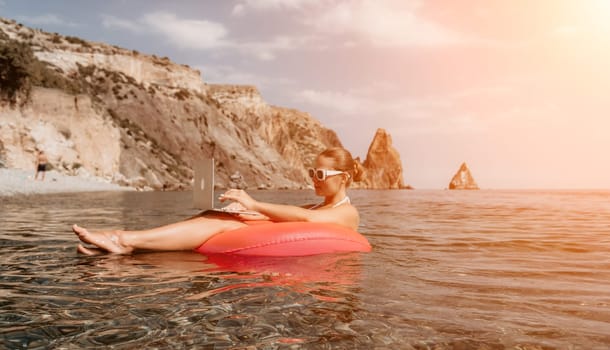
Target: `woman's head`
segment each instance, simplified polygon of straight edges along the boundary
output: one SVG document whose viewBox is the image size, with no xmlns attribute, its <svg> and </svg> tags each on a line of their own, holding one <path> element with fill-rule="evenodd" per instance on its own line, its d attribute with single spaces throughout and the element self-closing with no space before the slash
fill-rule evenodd
<svg viewBox="0 0 610 350">
<path fill-rule="evenodd" d="M 362 173 L 359 163 L 354 161 L 349 151 L 340 147 L 336 147 L 327 149 L 320 153 L 316 159 L 314 172 L 310 173 L 317 193 L 324 196 L 328 193 L 321 193 L 329 191 L 332 192 L 341 188 L 342 184 L 347 188 L 354 181 L 360 181 Z"/>
</svg>

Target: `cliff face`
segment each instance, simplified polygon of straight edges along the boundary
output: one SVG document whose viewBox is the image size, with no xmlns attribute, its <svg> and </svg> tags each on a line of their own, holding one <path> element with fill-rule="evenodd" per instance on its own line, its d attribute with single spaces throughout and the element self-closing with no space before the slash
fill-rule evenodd
<svg viewBox="0 0 610 350">
<path fill-rule="evenodd" d="M 35 88 L 32 92 L 31 102 L 18 109 L 11 109 L 6 106 L 0 107 L 0 143 L 4 149 L 0 157 L 4 159 L 7 167 L 26 169 L 33 168 L 36 147 L 43 148 L 51 159 L 51 165 L 58 170 L 69 173 L 82 175 L 91 174 L 109 178 L 119 170 L 121 132 L 109 116 L 96 108 L 86 95 L 78 95 L 78 111 L 75 107 L 75 97 L 57 90 Z"/>
<path fill-rule="evenodd" d="M 454 175 L 449 184 L 449 190 L 478 190 L 479 188 L 465 162 L 460 165 L 460 167 L 456 174 Z"/>
<path fill-rule="evenodd" d="M 209 85 L 202 82 L 200 72 L 155 56 L 142 55 L 137 52 L 30 29 L 0 18 L 0 42 L 5 38 L 29 45 L 38 59 L 79 89 L 76 93 L 54 88 L 33 87 L 25 104 L 0 103 L 0 162 L 7 167 L 30 169 L 35 162 L 35 149 L 40 148 L 46 151 L 52 165 L 60 172 L 84 176 L 98 176 L 117 183 L 142 188 L 188 188 L 192 180 L 192 165 L 195 159 L 206 157 L 216 158 L 217 186 L 228 186 L 231 174 L 239 170 L 247 187 L 286 188 L 305 188 L 309 183 L 305 169 L 311 165 L 317 153 L 328 147 L 342 145 L 337 135 L 306 113 L 267 104 L 253 86 Z M 370 188 L 379 183 L 375 180 L 362 187 Z M 377 164 L 371 159 L 370 166 Z"/>
<path fill-rule="evenodd" d="M 390 135 L 383 129 L 378 129 L 368 150 L 366 159 L 362 165 L 365 170 L 362 183 L 365 188 L 392 189 L 400 189 L 411 188 L 404 185 L 403 180 L 402 164 L 398 152 L 392 145 L 392 140 Z"/>
<path fill-rule="evenodd" d="M 28 28 L 7 20 L 0 19 L 0 27 L 10 39 L 26 42 L 33 48 L 37 58 L 64 72 L 73 72 L 77 70 L 79 65 L 84 67 L 93 66 L 103 70 L 114 71 L 129 77 L 145 87 L 157 85 L 178 88 L 182 88 L 202 93 L 206 86 L 202 81 L 200 72 L 185 65 L 174 64 L 166 57 L 160 58 L 154 55 L 150 56 L 141 54 L 134 50 L 129 50 L 101 43 L 88 42 L 78 38 L 58 35 Z"/>
<path fill-rule="evenodd" d="M 317 154 L 328 147 L 341 146 L 341 142 L 334 131 L 325 128 L 316 120 L 306 113 L 291 109 L 268 105 L 263 100 L 255 87 L 247 86 L 221 85 L 208 85 L 208 94 L 213 100 L 218 102 L 227 116 L 237 125 L 243 124 L 247 126 L 238 136 L 251 139 L 251 144 L 257 143 L 256 153 L 251 156 L 258 156 L 273 173 L 280 172 L 284 176 L 301 184 L 308 183 L 306 168 L 312 165 Z M 245 152 L 254 153 L 251 149 Z"/>
</svg>

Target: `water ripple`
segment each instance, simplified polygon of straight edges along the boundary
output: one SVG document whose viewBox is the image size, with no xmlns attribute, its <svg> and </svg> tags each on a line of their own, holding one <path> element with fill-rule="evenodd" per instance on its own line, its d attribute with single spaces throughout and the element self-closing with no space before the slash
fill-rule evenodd
<svg viewBox="0 0 610 350">
<path fill-rule="evenodd" d="M 0 245 L 3 261 L 0 272 L 0 349 L 110 347 L 115 348 L 324 349 L 605 349 L 610 339 L 610 192 L 578 191 L 353 191 L 350 195 L 360 209 L 362 220 L 360 231 L 367 236 L 375 249 L 369 254 L 345 254 L 275 259 L 204 256 L 189 252 L 136 254 L 129 256 L 86 257 L 75 254 L 76 240 L 69 228 L 72 223 L 99 228 L 122 227 L 136 229 L 165 224 L 194 214 L 188 193 L 101 193 L 2 198 Z M 254 194 L 260 199 L 292 203 L 317 201 L 308 191 L 262 191 Z"/>
</svg>

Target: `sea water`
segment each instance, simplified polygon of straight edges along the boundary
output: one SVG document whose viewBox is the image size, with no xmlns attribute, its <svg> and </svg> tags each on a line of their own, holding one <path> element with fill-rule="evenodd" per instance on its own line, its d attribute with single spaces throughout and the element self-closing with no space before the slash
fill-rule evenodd
<svg viewBox="0 0 610 350">
<path fill-rule="evenodd" d="M 256 258 L 208 257 L 190 252 L 143 253 L 124 256 L 109 255 L 90 257 L 76 254 L 77 239 L 69 229 L 73 223 L 92 229 L 143 229 L 173 222 L 195 214 L 189 192 L 123 193 L 93 193 L 0 198 L 0 349 L 113 347 L 118 348 L 302 349 L 602 349 L 610 348 L 610 191 L 444 191 L 440 190 L 388 191 L 353 190 L 349 193 L 361 214 L 360 232 L 370 240 L 374 250 L 367 254 L 356 253 L 284 258 Z M 317 199 L 308 191 L 256 191 L 251 194 L 257 199 L 290 204 L 314 203 Z"/>
</svg>

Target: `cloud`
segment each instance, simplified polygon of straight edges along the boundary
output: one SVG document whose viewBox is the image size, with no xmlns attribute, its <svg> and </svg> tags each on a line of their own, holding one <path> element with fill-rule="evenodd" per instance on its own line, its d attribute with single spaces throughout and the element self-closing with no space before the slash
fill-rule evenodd
<svg viewBox="0 0 610 350">
<path fill-rule="evenodd" d="M 171 42 L 182 48 L 201 49 L 211 49 L 228 45 L 226 41 L 227 31 L 225 27 L 219 23 L 203 20 L 195 20 L 179 19 L 174 14 L 158 13 L 145 14 L 141 20 L 144 25 L 161 34 Z"/>
<path fill-rule="evenodd" d="M 128 30 L 132 32 L 140 33 L 145 32 L 144 26 L 136 22 L 132 21 L 125 20 L 112 16 L 106 15 L 102 15 L 102 24 L 105 28 L 116 29 L 124 29 Z"/>
<path fill-rule="evenodd" d="M 295 102 L 304 103 L 329 110 L 334 114 L 349 116 L 373 116 L 377 118 L 397 118 L 402 120 L 427 119 L 429 110 L 450 110 L 451 104 L 444 96 L 411 98 L 402 97 L 400 90 L 384 86 L 373 86 L 369 88 L 353 89 L 346 92 L 308 89 L 300 91 L 293 96 Z"/>
<path fill-rule="evenodd" d="M 130 21 L 107 15 L 102 15 L 102 24 L 108 28 L 125 29 L 138 34 L 147 33 L 156 33 L 161 35 L 170 43 L 180 48 L 203 50 L 213 49 L 232 45 L 226 38 L 228 33 L 227 29 L 220 23 L 204 20 L 200 20 L 182 19 L 173 14 L 169 13 L 154 12 L 146 14 L 134 21 Z"/>
<path fill-rule="evenodd" d="M 226 27 L 220 23 L 204 20 L 193 20 L 180 18 L 173 14 L 156 12 L 145 14 L 138 19 L 131 21 L 107 15 L 102 15 L 102 24 L 107 28 L 126 30 L 139 34 L 154 33 L 162 36 L 172 45 L 183 49 L 206 50 L 222 49 L 235 51 L 248 56 L 252 56 L 262 61 L 270 61 L 276 58 L 277 52 L 296 49 L 305 46 L 311 38 L 306 36 L 294 36 L 278 35 L 267 40 L 243 42 L 239 42 L 229 37 L 229 33 Z"/>
<path fill-rule="evenodd" d="M 528 91 L 523 89 L 524 81 L 510 79 L 502 83 L 434 95 L 414 97 L 405 97 L 400 88 L 389 84 L 378 84 L 342 92 L 327 90 L 305 89 L 293 95 L 293 101 L 301 105 L 306 110 L 317 110 L 322 115 L 333 115 L 335 125 L 341 120 L 348 121 L 358 120 L 369 121 L 374 120 L 376 124 L 390 126 L 404 134 L 415 135 L 446 134 L 464 134 L 483 133 L 517 123 L 522 125 L 539 126 L 549 122 L 549 118 L 557 114 L 557 107 L 551 104 L 530 101 Z M 481 101 L 489 101 L 482 105 Z"/>
<path fill-rule="evenodd" d="M 36 25 L 40 26 L 49 25 L 54 25 L 72 27 L 76 27 L 77 25 L 76 23 L 68 21 L 63 19 L 57 15 L 53 14 L 45 14 L 38 16 L 19 16 L 15 18 L 19 21 L 31 25 Z"/>
<path fill-rule="evenodd" d="M 228 28 L 223 23 L 200 19 L 185 19 L 171 13 L 157 12 L 147 13 L 134 20 L 127 20 L 111 16 L 102 16 L 103 25 L 108 28 L 125 29 L 138 34 L 151 33 L 162 36 L 169 44 L 182 49 L 205 50 L 224 49 L 216 53 L 223 55 L 233 52 L 262 61 L 274 61 L 281 52 L 304 50 L 323 50 L 338 46 L 339 41 L 345 46 L 355 47 L 363 44 L 381 47 L 399 47 L 411 45 L 447 45 L 460 42 L 464 38 L 431 22 L 427 22 L 415 16 L 416 3 L 392 2 L 380 2 L 369 0 L 337 2 L 294 0 L 278 0 L 256 1 L 244 0 L 233 7 L 233 15 L 243 15 L 250 11 L 293 11 L 286 15 L 299 23 L 289 30 L 277 29 L 277 33 L 272 33 L 263 38 L 242 40 L 235 36 L 231 36 Z"/>
<path fill-rule="evenodd" d="M 269 86 L 290 86 L 294 85 L 294 82 L 286 79 L 278 78 L 273 78 L 267 75 L 259 75 L 243 71 L 231 65 L 199 65 L 194 68 L 201 70 L 203 81 L 210 83 L 232 84 L 247 85 L 254 85 L 259 88 L 263 88 Z"/>
<path fill-rule="evenodd" d="M 274 11 L 282 9 L 298 10 L 303 8 L 305 5 L 310 6 L 317 4 L 312 0 L 244 0 L 234 6 L 232 10 L 232 15 L 237 16 L 242 16 L 251 10 L 256 11 Z"/>
<path fill-rule="evenodd" d="M 432 46 L 460 44 L 471 40 L 459 33 L 449 30 L 438 24 L 416 16 L 417 3 L 406 3 L 402 1 L 385 1 L 363 0 L 335 3 L 317 16 L 306 19 L 305 23 L 316 29 L 318 32 L 336 35 L 352 35 L 374 46 L 387 47 L 422 46 Z"/>
<path fill-rule="evenodd" d="M 233 49 L 247 55 L 253 55 L 263 61 L 270 61 L 275 59 L 278 52 L 295 50 L 310 46 L 315 39 L 314 37 L 306 36 L 294 36 L 278 35 L 266 41 L 259 41 L 240 43 L 234 42 L 230 45 Z"/>
<path fill-rule="evenodd" d="M 248 85 L 260 85 L 264 82 L 264 78 L 248 72 L 241 71 L 230 65 L 204 65 L 195 67 L 200 70 L 202 73 L 203 80 L 210 83 L 214 83 Z"/>
<path fill-rule="evenodd" d="M 298 12 L 295 20 L 313 30 L 312 35 L 329 40 L 334 40 L 333 36 L 350 36 L 354 37 L 344 41 L 346 46 L 356 46 L 359 41 L 375 46 L 387 47 L 451 45 L 462 43 L 470 40 L 463 35 L 445 28 L 439 24 L 426 20 L 417 16 L 417 10 L 421 5 L 421 1 L 387 0 L 383 1 L 371 0 L 323 1 L 303 0 L 244 0 L 233 6 L 232 16 L 243 16 L 251 12 L 271 12 L 283 11 L 288 16 L 293 15 L 285 11 Z"/>
<path fill-rule="evenodd" d="M 307 89 L 296 94 L 294 99 L 298 102 L 304 103 L 324 108 L 346 115 L 351 115 L 360 112 L 370 110 L 370 101 L 365 100 L 353 95 L 339 92 L 329 91 L 322 91 Z"/>
<path fill-rule="evenodd" d="M 232 15 L 238 17 L 242 16 L 246 13 L 246 9 L 244 5 L 242 4 L 236 4 L 232 10 Z"/>
</svg>

